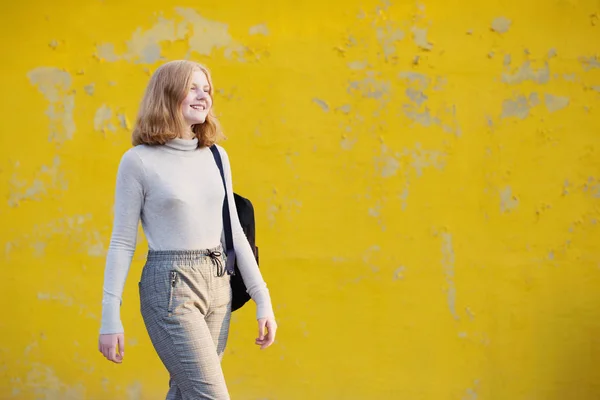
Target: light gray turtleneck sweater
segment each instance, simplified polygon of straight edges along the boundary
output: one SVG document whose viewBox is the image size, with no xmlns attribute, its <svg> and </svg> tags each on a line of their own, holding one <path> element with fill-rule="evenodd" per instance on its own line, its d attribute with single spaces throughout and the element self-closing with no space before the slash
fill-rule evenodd
<svg viewBox="0 0 600 400">
<path fill-rule="evenodd" d="M 163 145 L 152 146 L 140 145 L 129 149 L 122 157 L 117 174 L 114 211 L 114 224 L 105 267 L 100 334 L 119 333 L 125 332 L 119 316 L 123 289 L 136 246 L 138 226 L 140 219 L 150 250 L 197 250 L 217 247 L 221 243 L 222 227 L 222 212 L 224 189 L 218 168 L 209 147 L 198 148 L 198 140 L 175 139 Z M 226 152 L 222 147 L 217 146 L 221 154 L 226 182 L 231 215 L 233 239 L 238 266 L 249 294 L 257 305 L 257 318 L 272 317 L 273 313 L 269 292 L 258 267 L 251 248 L 238 219 L 233 193 L 230 163 Z"/>
</svg>

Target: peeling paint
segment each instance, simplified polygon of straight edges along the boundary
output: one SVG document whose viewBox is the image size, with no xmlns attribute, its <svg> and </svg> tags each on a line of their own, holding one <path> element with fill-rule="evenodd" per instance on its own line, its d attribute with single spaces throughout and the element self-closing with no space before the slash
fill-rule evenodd
<svg viewBox="0 0 600 400">
<path fill-rule="evenodd" d="M 433 49 L 433 44 L 428 41 L 427 36 L 427 29 L 414 27 L 412 29 L 414 43 L 420 48 L 424 50 L 429 51 Z"/>
<path fill-rule="evenodd" d="M 126 53 L 119 55 L 115 54 L 114 44 L 108 43 L 99 44 L 96 48 L 96 56 L 109 62 L 113 62 L 123 59 L 133 63 L 152 64 L 163 59 L 161 42 L 173 42 L 181 40 L 187 40 L 190 51 L 201 55 L 209 55 L 216 49 L 224 48 L 227 57 L 232 58 L 236 53 L 243 62 L 241 55 L 245 52 L 245 48 L 233 40 L 228 31 L 228 24 L 207 19 L 202 16 L 193 8 L 176 7 L 174 11 L 181 17 L 176 20 L 169 20 L 159 16 L 156 23 L 148 30 L 137 29 L 126 43 L 127 49 Z"/>
<path fill-rule="evenodd" d="M 383 27 L 378 27 L 376 31 L 376 36 L 383 50 L 384 56 L 387 58 L 394 56 L 397 52 L 396 43 L 404 39 L 405 35 L 403 31 L 392 25 L 388 24 L 387 26 Z"/>
<path fill-rule="evenodd" d="M 453 317 L 456 321 L 460 319 L 457 313 L 456 306 L 456 287 L 454 282 L 455 278 L 455 256 L 452 241 L 452 235 L 445 232 L 441 234 L 442 240 L 442 265 L 444 272 L 446 283 L 447 284 L 446 289 L 448 306 Z"/>
<path fill-rule="evenodd" d="M 492 21 L 491 28 L 494 31 L 502 34 L 508 32 L 512 24 L 511 20 L 505 17 L 497 17 Z"/>
<path fill-rule="evenodd" d="M 404 279 L 404 272 L 406 268 L 403 266 L 401 266 L 395 270 L 394 273 L 393 279 L 396 280 L 400 280 Z"/>
<path fill-rule="evenodd" d="M 73 400 L 86 398 L 86 391 L 84 386 L 80 383 L 70 385 L 60 380 L 52 367 L 36 362 L 30 362 L 23 386 L 34 393 L 36 399 L 55 400 Z"/>
<path fill-rule="evenodd" d="M 348 63 L 348 68 L 352 70 L 362 70 L 368 67 L 368 63 L 365 61 L 355 61 Z"/>
<path fill-rule="evenodd" d="M 40 67 L 29 71 L 27 75 L 32 85 L 36 86 L 38 89 L 50 103 L 49 107 L 46 112 L 46 116 L 50 119 L 50 131 L 49 140 L 53 141 L 61 142 L 72 139 L 76 129 L 73 112 L 75 104 L 75 96 L 69 92 L 72 82 L 71 75 L 67 72 L 57 68 L 51 67 Z"/>
<path fill-rule="evenodd" d="M 346 114 L 350 113 L 352 110 L 352 109 L 351 105 L 347 104 L 345 104 L 337 108 L 340 111 Z"/>
<path fill-rule="evenodd" d="M 252 35 L 261 35 L 268 36 L 270 33 L 268 28 L 266 24 L 259 24 L 253 26 L 249 28 L 249 34 Z"/>
<path fill-rule="evenodd" d="M 522 95 L 515 97 L 517 98 L 504 100 L 502 107 L 502 111 L 501 118 L 508 118 L 515 117 L 520 119 L 524 119 L 529 116 L 530 108 L 540 103 L 537 94 L 531 94 L 529 99 Z"/>
<path fill-rule="evenodd" d="M 584 68 L 585 71 L 587 71 L 600 68 L 600 61 L 597 56 L 592 56 L 588 57 L 581 57 L 580 60 L 581 63 Z"/>
<path fill-rule="evenodd" d="M 509 212 L 517 208 L 518 204 L 518 200 L 512 193 L 512 189 L 509 187 L 505 187 L 500 193 L 500 212 L 505 213 Z"/>
<path fill-rule="evenodd" d="M 142 386 L 141 382 L 137 381 L 135 381 L 127 387 L 127 399 L 130 400 L 141 400 L 142 398 Z"/>
<path fill-rule="evenodd" d="M 364 79 L 349 82 L 348 93 L 358 92 L 363 98 L 368 98 L 377 100 L 382 108 L 389 102 L 389 96 L 391 92 L 391 83 L 384 80 L 380 80 L 375 77 L 375 73 L 369 71 Z"/>
<path fill-rule="evenodd" d="M 60 159 L 57 155 L 54 159 L 51 166 L 42 165 L 39 170 L 35 173 L 33 181 L 30 183 L 18 177 L 17 171 L 14 173 L 9 181 L 9 188 L 8 205 L 11 207 L 18 207 L 24 200 L 39 201 L 47 194 L 49 189 L 53 189 L 65 191 L 68 187 L 68 183 L 63 173 L 60 169 Z"/>
<path fill-rule="evenodd" d="M 91 83 L 93 84 L 91 84 L 84 86 L 84 90 L 87 94 L 91 96 L 94 95 L 95 89 L 95 84 Z"/>
<path fill-rule="evenodd" d="M 526 81 L 532 81 L 537 83 L 542 84 L 548 83 L 550 79 L 550 75 L 549 66 L 547 62 L 545 63 L 544 67 L 538 70 L 532 70 L 530 61 L 525 61 L 518 71 L 513 74 L 507 73 L 502 73 L 502 81 L 509 84 L 519 84 Z"/>
<path fill-rule="evenodd" d="M 115 54 L 115 48 L 114 44 L 110 43 L 103 43 L 96 46 L 95 56 L 101 60 L 109 62 L 115 62 L 121 58 Z"/>
<path fill-rule="evenodd" d="M 452 133 L 457 136 L 461 136 L 461 129 L 458 124 L 455 106 L 441 108 L 437 113 L 437 115 L 433 115 L 427 104 L 430 97 L 424 93 L 428 90 L 439 91 L 445 83 L 445 79 L 441 78 L 437 78 L 433 88 L 430 88 L 433 82 L 431 78 L 421 73 L 409 72 L 405 71 L 399 73 L 398 77 L 406 82 L 409 88 L 405 89 L 405 94 L 410 103 L 402 105 L 402 110 L 405 116 L 422 126 L 429 127 L 436 125 L 442 127 L 445 132 Z"/>
<path fill-rule="evenodd" d="M 110 121 L 112 118 L 112 110 L 107 106 L 103 103 L 98 109 L 95 114 L 94 119 L 94 131 L 105 132 L 107 129 L 114 132 L 116 129 L 114 125 Z"/>
<path fill-rule="evenodd" d="M 317 98 L 313 98 L 313 102 L 317 104 L 323 111 L 328 112 L 329 110 L 329 105 L 324 100 Z"/>
<path fill-rule="evenodd" d="M 407 155 L 412 159 L 411 165 L 414 169 L 417 175 L 418 176 L 422 176 L 424 168 L 433 167 L 439 169 L 443 169 L 446 163 L 446 155 L 442 152 L 438 150 L 424 150 L 419 143 L 417 143 L 414 150 L 406 150 L 405 153 Z"/>
<path fill-rule="evenodd" d="M 130 128 L 129 120 L 128 119 L 126 115 L 122 113 L 116 114 L 119 121 L 121 128 L 129 130 Z"/>
<path fill-rule="evenodd" d="M 357 138 L 353 138 L 343 137 L 341 141 L 340 145 L 342 149 L 348 151 L 352 149 L 357 142 Z"/>
<path fill-rule="evenodd" d="M 65 306 L 69 307 L 73 305 L 73 299 L 63 293 L 56 294 L 44 293 L 38 293 L 37 298 L 42 301 L 56 301 Z"/>
<path fill-rule="evenodd" d="M 215 48 L 225 48 L 229 47 L 229 52 L 238 50 L 238 44 L 234 42 L 228 31 L 228 25 L 222 22 L 212 21 L 201 16 L 196 10 L 190 8 L 176 7 L 176 12 L 182 16 L 187 24 L 191 24 L 193 28 L 193 33 L 188 40 L 191 50 L 196 52 L 201 55 L 210 55 Z"/>
<path fill-rule="evenodd" d="M 569 104 L 569 98 L 562 96 L 556 96 L 549 94 L 545 94 L 545 103 L 547 108 L 549 112 L 555 112 L 562 109 L 566 108 Z"/>
</svg>

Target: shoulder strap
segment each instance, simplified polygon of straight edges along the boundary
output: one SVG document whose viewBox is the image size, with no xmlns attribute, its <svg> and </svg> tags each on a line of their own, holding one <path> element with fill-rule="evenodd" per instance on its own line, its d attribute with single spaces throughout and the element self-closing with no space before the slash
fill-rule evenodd
<svg viewBox="0 0 600 400">
<path fill-rule="evenodd" d="M 223 209 L 223 226 L 225 237 L 225 251 L 227 256 L 226 261 L 226 270 L 229 275 L 234 275 L 235 255 L 232 234 L 232 228 L 230 214 L 228 197 L 226 181 L 225 181 L 223 165 L 219 151 L 215 144 L 209 147 L 213 155 L 216 163 L 219 169 L 225 191 L 225 195 Z"/>
</svg>

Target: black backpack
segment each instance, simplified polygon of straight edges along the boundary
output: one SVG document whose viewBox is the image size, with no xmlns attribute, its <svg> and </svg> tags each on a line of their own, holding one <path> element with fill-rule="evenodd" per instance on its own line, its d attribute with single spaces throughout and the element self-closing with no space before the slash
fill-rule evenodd
<svg viewBox="0 0 600 400">
<path fill-rule="evenodd" d="M 226 269 L 230 275 L 230 284 L 232 292 L 232 311 L 235 311 L 243 306 L 250 298 L 238 267 L 233 245 L 232 232 L 227 193 L 227 189 L 224 176 L 222 161 L 217 147 L 214 145 L 210 147 L 217 164 L 219 168 L 225 190 L 225 196 L 223 208 L 223 224 L 225 236 L 225 251 L 227 255 L 227 262 Z M 255 222 L 254 209 L 251 201 L 235 193 L 234 194 L 235 204 L 240 223 L 252 249 L 257 263 L 259 259 L 255 238 Z"/>
</svg>

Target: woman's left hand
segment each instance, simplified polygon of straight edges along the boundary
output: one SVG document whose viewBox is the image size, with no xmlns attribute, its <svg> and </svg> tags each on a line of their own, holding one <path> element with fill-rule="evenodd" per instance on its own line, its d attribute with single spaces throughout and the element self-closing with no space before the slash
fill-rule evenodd
<svg viewBox="0 0 600 400">
<path fill-rule="evenodd" d="M 270 346 L 274 341 L 277 328 L 277 323 L 273 317 L 266 318 L 262 318 L 258 320 L 259 335 L 255 342 L 260 348 L 262 350 Z"/>
</svg>

